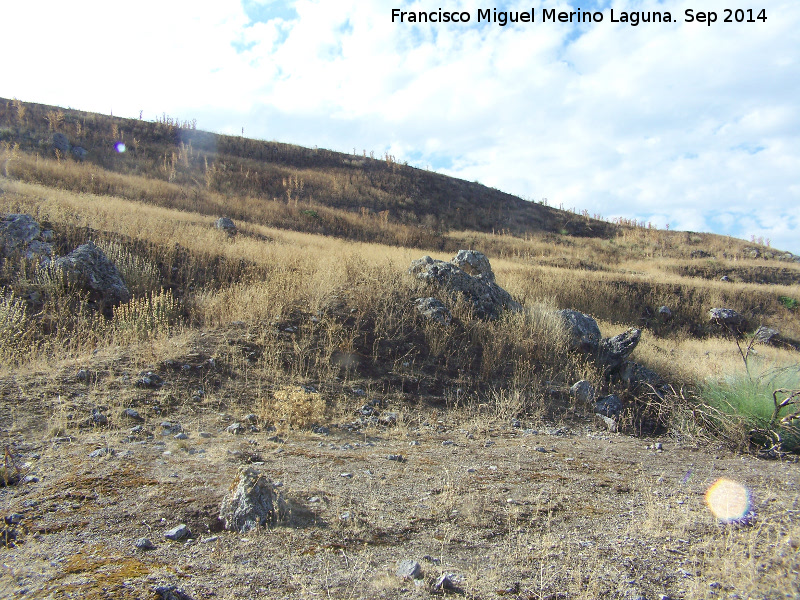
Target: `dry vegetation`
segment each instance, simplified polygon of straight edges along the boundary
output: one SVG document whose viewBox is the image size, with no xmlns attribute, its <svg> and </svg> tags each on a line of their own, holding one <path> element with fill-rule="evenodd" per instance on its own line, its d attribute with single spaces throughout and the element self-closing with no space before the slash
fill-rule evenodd
<svg viewBox="0 0 800 600">
<path fill-rule="evenodd" d="M 12 455 L 4 470 L 46 474 L 37 487 L 9 486 L 0 489 L 3 514 L 24 513 L 27 530 L 16 547 L 5 548 L 0 593 L 38 597 L 143 597 L 158 582 L 182 583 L 196 597 L 427 597 L 428 589 L 394 578 L 394 560 L 430 556 L 425 572 L 459 571 L 468 597 L 556 598 L 715 597 L 792 598 L 798 594 L 797 464 L 741 459 L 729 452 L 762 450 L 775 440 L 753 437 L 752 428 L 766 426 L 747 406 L 730 412 L 731 395 L 754 389 L 752 403 L 772 408 L 772 388 L 798 389 L 800 266 L 761 246 L 716 236 L 611 225 L 384 160 L 202 133 L 191 123 L 131 121 L 0 100 L 0 214 L 28 213 L 52 230 L 59 256 L 92 239 L 118 265 L 134 297 L 103 317 L 59 271 L 14 256 L 0 264 L 0 434 Z M 413 299 L 429 293 L 405 272 L 411 260 L 426 254 L 445 259 L 464 246 L 487 253 L 500 284 L 524 304 L 525 312 L 493 322 L 472 320 L 467 305 L 448 301 L 455 318 L 451 327 L 425 322 L 413 309 Z M 210 544 L 161 544 L 153 554 L 134 553 L 131 540 L 185 521 L 202 537 L 214 532 L 213 516 L 239 462 L 257 462 L 283 485 L 294 505 L 295 524 L 246 537 L 224 533 Z M 635 325 L 645 331 L 633 358 L 664 376 L 674 391 L 661 397 L 604 380 L 591 363 L 568 351 L 555 308 L 574 308 L 596 316 L 605 336 Z M 754 491 L 756 518 L 740 526 L 718 525 L 701 498 L 721 470 Z M 607 434 L 565 390 L 581 377 L 621 396 L 628 407 L 620 426 L 635 438 Z M 762 324 L 782 331 L 781 347 L 753 346 L 711 325 L 706 312 L 720 306 L 735 308 L 755 327 Z M 130 440 L 121 410 L 134 407 L 153 430 L 165 419 L 181 421 L 190 439 Z M 396 422 L 354 430 L 345 427 L 368 399 L 380 411 L 396 413 Z M 52 134 L 60 132 L 90 150 L 85 162 L 52 150 Z M 261 431 L 241 437 L 224 434 L 225 426 L 252 413 Z M 221 214 L 235 218 L 239 232 L 234 238 L 210 226 Z M 150 370 L 165 379 L 162 387 L 143 388 L 134 382 Z M 107 428 L 86 425 L 94 407 L 110 417 Z M 85 456 L 102 445 L 118 451 L 98 461 Z M 127 143 L 125 155 L 107 150 L 116 140 Z M 659 440 L 668 448 L 663 454 L 644 447 Z M 330 435 L 309 432 L 321 424 L 333 428 Z M 658 315 L 662 304 L 672 309 L 671 320 Z M 406 462 L 385 460 L 388 454 L 403 454 Z"/>
</svg>

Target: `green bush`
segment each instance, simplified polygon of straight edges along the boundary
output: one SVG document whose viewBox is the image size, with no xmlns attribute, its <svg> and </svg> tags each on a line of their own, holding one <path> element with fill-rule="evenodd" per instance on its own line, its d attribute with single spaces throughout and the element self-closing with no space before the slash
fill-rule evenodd
<svg viewBox="0 0 800 600">
<path fill-rule="evenodd" d="M 797 299 L 785 296 L 779 296 L 779 300 L 782 305 L 788 309 L 793 310 L 797 308 L 799 303 Z"/>
<path fill-rule="evenodd" d="M 780 408 L 776 406 L 794 391 L 800 389 L 800 367 L 792 369 L 769 370 L 755 377 L 744 375 L 707 383 L 700 390 L 702 399 L 713 409 L 715 417 L 712 419 L 721 430 L 729 434 L 738 431 L 749 436 L 751 441 L 759 445 L 769 447 L 779 444 L 782 450 L 792 452 L 800 452 L 800 420 L 794 419 L 783 423 L 781 419 L 791 413 L 793 405 Z"/>
</svg>

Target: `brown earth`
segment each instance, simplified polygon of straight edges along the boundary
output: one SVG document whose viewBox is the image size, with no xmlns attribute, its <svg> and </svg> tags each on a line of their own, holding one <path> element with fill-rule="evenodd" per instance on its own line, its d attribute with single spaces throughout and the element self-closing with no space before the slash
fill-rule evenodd
<svg viewBox="0 0 800 600">
<path fill-rule="evenodd" d="M 439 574 L 450 573 L 457 589 L 445 592 L 472 598 L 756 598 L 797 598 L 800 593 L 800 481 L 797 462 L 759 459 L 673 437 L 635 438 L 606 432 L 604 425 L 577 411 L 521 422 L 519 428 L 481 408 L 447 410 L 372 393 L 353 395 L 346 413 L 337 415 L 328 434 L 266 428 L 234 436 L 224 428 L 244 418 L 251 406 L 224 400 L 252 385 L 241 378 L 225 379 L 223 365 L 209 363 L 200 346 L 169 362 L 150 366 L 167 381 L 160 390 L 134 386 L 141 363 L 108 350 L 97 354 L 84 366 L 89 376 L 79 380 L 74 363 L 49 371 L 17 372 L 0 380 L 0 431 L 15 465 L 38 481 L 0 487 L 0 515 L 21 514 L 16 543 L 1 549 L 0 598 L 156 598 L 157 586 L 176 585 L 192 598 L 428 598 Z M 273 528 L 247 533 L 220 531 L 219 507 L 241 464 L 251 464 L 271 478 L 292 508 L 289 520 Z M 705 492 L 720 478 L 738 481 L 750 491 L 752 515 L 744 522 L 724 524 L 706 506 Z M 354 413 L 369 398 L 400 415 L 397 425 L 353 427 Z M 120 409 L 136 406 L 154 437 L 129 434 L 133 423 L 121 422 Z M 404 582 L 394 574 L 398 562 L 416 559 L 424 569 L 424 579 Z M 188 525 L 194 537 L 183 543 L 165 540 L 164 533 L 182 522 Z M 96 405 L 110 418 L 107 427 L 81 426 Z M 161 421 L 181 422 L 189 437 L 185 441 L 163 433 Z M 215 397 L 189 396 L 198 386 L 217 383 Z M 150 538 L 157 548 L 140 552 L 133 545 L 140 537 Z M 103 447 L 114 452 L 91 459 L 89 453 Z"/>
</svg>

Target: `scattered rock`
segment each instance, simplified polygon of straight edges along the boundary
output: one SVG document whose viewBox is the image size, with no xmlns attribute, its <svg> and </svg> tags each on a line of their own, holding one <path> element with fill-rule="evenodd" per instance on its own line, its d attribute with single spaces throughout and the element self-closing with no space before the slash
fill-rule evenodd
<svg viewBox="0 0 800 600">
<path fill-rule="evenodd" d="M 417 311 L 425 318 L 444 325 L 449 325 L 452 321 L 452 315 L 445 305 L 438 299 L 430 297 L 415 299 L 414 304 Z"/>
<path fill-rule="evenodd" d="M 136 549 L 143 551 L 151 550 L 156 547 L 150 539 L 144 537 L 137 539 L 134 545 Z"/>
<path fill-rule="evenodd" d="M 121 418 L 129 420 L 135 422 L 143 422 L 144 419 L 137 410 L 130 408 L 126 408 L 121 411 L 120 416 Z"/>
<path fill-rule="evenodd" d="M 136 381 L 134 385 L 141 388 L 156 389 L 160 388 L 164 383 L 163 379 L 158 375 L 150 371 L 140 373 L 140 377 Z"/>
<path fill-rule="evenodd" d="M 91 300 L 100 300 L 107 309 L 117 304 L 127 302 L 131 299 L 131 295 L 117 268 L 95 244 L 91 241 L 80 246 L 64 257 L 58 259 L 54 262 L 55 266 L 65 271 L 76 284 L 91 294 Z"/>
<path fill-rule="evenodd" d="M 181 432 L 183 429 L 179 422 L 163 421 L 161 423 L 161 427 L 163 431 L 163 435 L 174 435 Z"/>
<path fill-rule="evenodd" d="M 173 436 L 174 439 L 179 440 L 186 440 L 190 437 L 184 431 Z"/>
<path fill-rule="evenodd" d="M 777 343 L 780 337 L 780 332 L 776 330 L 762 325 L 757 329 L 753 335 L 756 342 L 767 345 L 771 345 Z"/>
<path fill-rule="evenodd" d="M 235 435 L 240 435 L 246 433 L 246 427 L 239 422 L 235 422 L 226 428 L 226 432 Z"/>
<path fill-rule="evenodd" d="M 191 596 L 186 593 L 175 585 L 165 586 L 156 587 L 154 591 L 161 600 L 192 600 Z"/>
<path fill-rule="evenodd" d="M 214 223 L 215 228 L 223 231 L 229 235 L 232 236 L 236 235 L 237 231 L 237 228 L 234 222 L 230 218 L 222 217 L 217 219 Z"/>
<path fill-rule="evenodd" d="M 713 258 L 713 255 L 705 251 L 701 250 L 695 250 L 690 253 L 690 258 L 696 259 L 703 258 Z"/>
<path fill-rule="evenodd" d="M 722 282 L 729 282 L 732 280 L 726 275 L 725 275 L 720 278 L 721 283 Z"/>
<path fill-rule="evenodd" d="M 4 257 L 9 257 L 17 253 L 29 260 L 37 260 L 43 262 L 49 261 L 53 253 L 52 246 L 46 239 L 52 239 L 52 232 L 42 231 L 40 225 L 28 214 L 7 214 L 0 222 L 0 251 Z"/>
<path fill-rule="evenodd" d="M 727 308 L 712 308 L 709 312 L 709 317 L 713 323 L 723 326 L 733 331 L 740 333 L 746 328 L 747 323 L 745 318 L 735 310 Z"/>
<path fill-rule="evenodd" d="M 94 427 L 100 427 L 108 425 L 108 419 L 98 408 L 94 408 L 90 417 L 88 421 L 88 425 Z"/>
<path fill-rule="evenodd" d="M 271 526 L 287 517 L 287 505 L 271 481 L 252 467 L 242 467 L 239 471 L 233 489 L 223 500 L 220 511 L 220 519 L 224 522 L 224 529 L 237 531 L 241 533 L 263 526 Z"/>
<path fill-rule="evenodd" d="M 595 413 L 607 417 L 616 417 L 622 410 L 622 403 L 616 395 L 612 394 L 601 399 L 595 404 Z"/>
<path fill-rule="evenodd" d="M 91 458 L 99 458 L 110 455 L 114 455 L 115 451 L 112 449 L 107 447 L 103 447 L 90 452 L 88 456 Z"/>
<path fill-rule="evenodd" d="M 398 454 L 391 454 L 387 456 L 387 459 L 391 461 L 402 462 L 400 463 L 405 462 L 405 458 L 402 455 Z"/>
<path fill-rule="evenodd" d="M 595 401 L 597 394 L 595 387 L 587 380 L 580 380 L 574 384 L 570 389 L 570 394 L 578 400 L 579 402 L 586 403 Z"/>
<path fill-rule="evenodd" d="M 672 316 L 672 312 L 669 307 L 665 306 L 661 306 L 660 308 L 659 306 L 658 312 L 659 316 L 666 321 L 671 320 Z"/>
<path fill-rule="evenodd" d="M 573 350 L 578 350 L 593 357 L 597 365 L 603 368 L 606 374 L 613 372 L 621 366 L 625 359 L 636 347 L 641 337 L 641 329 L 631 328 L 616 336 L 609 338 L 602 338 L 599 327 L 594 319 L 590 316 L 575 310 L 565 309 L 556 313 L 563 321 L 567 327 L 570 338 L 570 345 Z"/>
<path fill-rule="evenodd" d="M 416 561 L 407 559 L 399 562 L 396 571 L 396 576 L 402 579 L 410 580 L 422 578 L 423 572 L 421 565 Z"/>
<path fill-rule="evenodd" d="M 607 373 L 615 370 L 622 365 L 626 358 L 637 346 L 641 336 L 641 329 L 630 328 L 624 332 L 611 338 L 605 338 L 600 341 L 597 361 L 599 365 L 603 366 Z"/>
<path fill-rule="evenodd" d="M 192 536 L 191 532 L 185 524 L 181 524 L 176 527 L 168 531 L 163 535 L 166 539 L 174 541 L 181 541 Z"/>
<path fill-rule="evenodd" d="M 556 314 L 560 316 L 567 326 L 570 336 L 571 347 L 575 350 L 579 350 L 585 353 L 596 353 L 602 336 L 599 327 L 594 319 L 590 316 L 575 310 L 567 309 L 557 311 Z"/>
<path fill-rule="evenodd" d="M 444 573 L 437 578 L 431 589 L 432 593 L 444 593 L 449 592 L 460 593 L 462 590 L 456 585 L 458 578 L 453 574 Z"/>
<path fill-rule="evenodd" d="M 12 513 L 4 517 L 4 522 L 8 525 L 16 525 L 20 523 L 23 519 L 23 515 L 19 513 Z"/>
<path fill-rule="evenodd" d="M 419 280 L 437 287 L 454 299 L 463 298 L 470 303 L 477 318 L 489 320 L 497 319 L 501 313 L 507 310 L 518 312 L 522 310 L 521 305 L 512 299 L 508 292 L 496 284 L 488 259 L 482 253 L 471 250 L 461 250 L 449 263 L 426 256 L 412 262 L 408 272 Z"/>
</svg>

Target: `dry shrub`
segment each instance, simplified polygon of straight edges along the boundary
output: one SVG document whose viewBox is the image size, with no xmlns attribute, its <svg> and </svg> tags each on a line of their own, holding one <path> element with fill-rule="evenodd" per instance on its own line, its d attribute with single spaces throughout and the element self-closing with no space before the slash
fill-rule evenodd
<svg viewBox="0 0 800 600">
<path fill-rule="evenodd" d="M 162 290 L 157 293 L 153 292 L 142 298 L 135 298 L 114 308 L 111 329 L 118 340 L 123 341 L 130 341 L 155 337 L 169 333 L 171 327 L 177 323 L 180 315 L 180 307 L 179 303 L 170 290 Z"/>
<path fill-rule="evenodd" d="M 302 387 L 290 386 L 282 386 L 273 393 L 274 401 L 273 405 L 261 415 L 266 420 L 271 420 L 288 428 L 305 428 L 323 421 L 325 414 L 326 404 L 321 394 Z"/>
<path fill-rule="evenodd" d="M 25 303 L 14 295 L 13 291 L 0 294 L 0 362 L 15 363 L 24 360 L 32 351 L 31 345 L 34 335 L 34 328 L 30 319 L 26 313 Z"/>
</svg>

